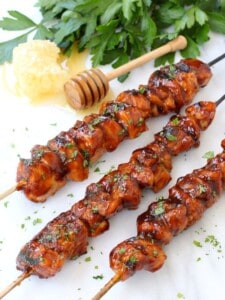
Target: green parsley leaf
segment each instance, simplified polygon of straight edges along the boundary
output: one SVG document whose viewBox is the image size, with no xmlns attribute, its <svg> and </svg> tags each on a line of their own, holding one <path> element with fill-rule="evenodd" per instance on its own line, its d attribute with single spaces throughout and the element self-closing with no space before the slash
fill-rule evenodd
<svg viewBox="0 0 225 300">
<path fill-rule="evenodd" d="M 196 42 L 192 39 L 189 37 L 187 37 L 188 44 L 186 48 L 182 50 L 181 51 L 182 56 L 187 58 L 190 57 L 196 57 L 200 55 L 200 51 L 198 46 Z"/>
<path fill-rule="evenodd" d="M 216 12 L 211 12 L 213 13 L 208 13 L 209 17 L 210 17 L 209 22 L 210 27 L 212 31 L 218 32 L 224 34 L 225 34 L 225 16 L 220 14 Z"/>
<path fill-rule="evenodd" d="M 53 8 L 56 4 L 61 2 L 61 0 L 38 0 L 38 4 L 37 5 L 45 9 L 49 9 Z"/>
<path fill-rule="evenodd" d="M 206 13 L 204 11 L 197 7 L 195 7 L 195 16 L 196 20 L 200 25 L 204 25 L 207 20 L 208 22 L 208 17 Z"/>
<path fill-rule="evenodd" d="M 14 18 L 5 17 L 0 22 L 0 27 L 5 30 L 12 31 L 14 31 L 28 29 L 28 28 L 36 26 L 36 25 L 31 19 L 27 17 L 23 14 L 17 11 L 8 11 L 8 14 Z"/>
<path fill-rule="evenodd" d="M 39 39 L 43 40 L 48 39 L 52 40 L 54 36 L 53 34 L 48 28 L 41 24 L 40 23 L 37 27 L 37 30 L 34 36 L 34 39 Z"/>
</svg>

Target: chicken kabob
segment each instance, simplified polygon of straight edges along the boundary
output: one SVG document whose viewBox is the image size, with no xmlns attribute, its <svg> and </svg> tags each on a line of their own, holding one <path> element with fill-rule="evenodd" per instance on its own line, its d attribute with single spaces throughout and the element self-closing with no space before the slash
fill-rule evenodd
<svg viewBox="0 0 225 300">
<path fill-rule="evenodd" d="M 24 272 L 0 294 L 0 300 L 11 290 L 25 279 L 31 275 L 36 275 L 42 278 L 47 278 L 53 276 L 60 271 L 67 259 L 74 259 L 87 252 L 88 237 L 94 237 L 106 231 L 109 227 L 109 218 L 124 208 L 131 209 L 136 209 L 141 201 L 141 193 L 142 189 L 147 188 L 152 189 L 154 193 L 160 191 L 171 180 L 172 157 L 190 149 L 199 146 L 200 132 L 208 128 L 214 118 L 216 110 L 216 106 L 225 99 L 225 95 L 216 102 L 202 101 L 187 107 L 185 111 L 186 115 L 177 114 L 171 117 L 166 126 L 159 132 L 155 134 L 154 141 L 147 145 L 146 147 L 135 150 L 131 156 L 129 162 L 120 164 L 117 169 L 112 171 L 105 175 L 96 183 L 90 184 L 87 188 L 84 198 L 73 205 L 70 210 L 62 213 L 51 221 L 30 241 L 22 247 L 17 257 L 17 269 Z"/>
<path fill-rule="evenodd" d="M 128 138 L 135 138 L 148 129 L 145 122 L 148 117 L 153 117 L 179 111 L 184 105 L 189 104 L 201 87 L 206 86 L 212 76 L 210 68 L 213 64 L 225 57 L 225 55 L 222 55 L 208 64 L 202 62 L 196 59 L 184 59 L 177 63 L 172 65 L 165 66 L 154 72 L 150 77 L 147 85 L 142 85 L 137 89 L 129 90 L 119 94 L 116 100 L 103 103 L 101 106 L 98 114 L 91 114 L 84 117 L 83 121 L 77 121 L 74 126 L 67 131 L 63 131 L 55 137 L 47 142 L 47 145 L 35 145 L 31 150 L 31 158 L 27 159 L 20 159 L 17 170 L 17 184 L 0 195 L 0 200 L 17 190 L 23 191 L 27 198 L 35 202 L 43 202 L 63 186 L 65 185 L 68 180 L 78 181 L 82 181 L 88 177 L 89 170 L 89 166 L 96 161 L 105 151 L 112 151 L 116 149 L 120 142 Z"/>
<path fill-rule="evenodd" d="M 137 236 L 132 237 L 118 244 L 110 253 L 110 266 L 115 273 L 111 279 L 91 300 L 100 300 L 117 282 L 126 280 L 138 271 L 143 269 L 151 272 L 155 272 L 162 267 L 166 259 L 166 255 L 162 247 L 170 242 L 172 238 L 197 222 L 202 216 L 206 209 L 212 206 L 225 188 L 225 139 L 223 139 L 221 145 L 223 149 L 222 153 L 218 154 L 212 158 L 209 158 L 206 165 L 201 168 L 195 170 L 191 173 L 179 178 L 174 186 L 169 189 L 168 198 L 161 198 L 151 203 L 146 211 L 137 217 Z"/>
</svg>

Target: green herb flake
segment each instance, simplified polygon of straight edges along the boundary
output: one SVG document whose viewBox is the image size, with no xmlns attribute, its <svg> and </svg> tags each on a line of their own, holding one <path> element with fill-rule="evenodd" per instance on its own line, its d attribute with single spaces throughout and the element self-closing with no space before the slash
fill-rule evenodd
<svg viewBox="0 0 225 300">
<path fill-rule="evenodd" d="M 98 275 L 94 276 L 91 278 L 98 280 L 100 279 L 101 281 L 104 277 L 103 274 Z"/>
<path fill-rule="evenodd" d="M 138 260 L 137 259 L 135 256 L 131 256 L 129 259 L 128 264 L 132 264 L 132 265 L 137 263 Z"/>
<path fill-rule="evenodd" d="M 176 141 L 177 139 L 177 137 L 169 133 L 168 134 L 167 132 L 166 137 L 169 141 Z"/>
<path fill-rule="evenodd" d="M 202 245 L 200 241 L 194 240 L 193 243 L 196 247 L 202 248 Z"/>
<path fill-rule="evenodd" d="M 205 239 L 205 243 L 207 243 L 211 244 L 214 248 L 218 248 L 221 253 L 220 249 L 221 251 L 221 245 L 220 243 L 214 235 L 208 235 Z"/>
<path fill-rule="evenodd" d="M 67 197 L 73 198 L 74 196 L 74 194 L 73 193 L 69 193 L 68 195 L 67 193 Z"/>
<path fill-rule="evenodd" d="M 177 298 L 180 299 L 185 299 L 184 295 L 180 292 L 177 293 Z"/>
<path fill-rule="evenodd" d="M 138 91 L 140 94 L 144 94 L 146 90 L 146 87 L 142 86 L 140 86 L 138 90 Z"/>
<path fill-rule="evenodd" d="M 165 211 L 163 204 L 164 204 L 164 201 L 158 201 L 157 206 L 154 210 L 153 214 L 156 216 L 163 214 Z"/>
<path fill-rule="evenodd" d="M 85 262 L 90 262 L 91 261 L 91 257 L 89 256 L 85 258 Z"/>
<path fill-rule="evenodd" d="M 98 207 L 92 207 L 91 210 L 93 213 L 94 214 L 98 213 Z"/>
<path fill-rule="evenodd" d="M 72 143 L 66 143 L 65 146 L 67 148 L 71 148 L 75 145 Z"/>
<path fill-rule="evenodd" d="M 9 201 L 5 201 L 4 203 L 4 207 L 7 208 L 8 207 Z"/>
<path fill-rule="evenodd" d="M 145 119 L 141 117 L 138 119 L 137 126 L 141 126 L 143 124 L 144 120 Z"/>
<path fill-rule="evenodd" d="M 170 79 L 173 79 L 175 76 L 176 67 L 173 65 L 169 65 L 169 69 L 168 76 Z"/>
<path fill-rule="evenodd" d="M 199 190 L 200 194 L 205 193 L 207 189 L 204 185 L 200 184 L 199 186 Z"/>
<path fill-rule="evenodd" d="M 174 126 L 175 126 L 179 125 L 179 121 L 178 117 L 176 117 L 171 120 L 173 121 L 171 121 Z"/>
<path fill-rule="evenodd" d="M 125 253 L 126 252 L 126 248 L 125 247 L 121 247 L 118 251 L 119 254 L 121 255 Z"/>
<path fill-rule="evenodd" d="M 83 167 L 86 168 L 89 166 L 89 161 L 86 159 L 84 159 L 83 163 Z"/>
<path fill-rule="evenodd" d="M 34 224 L 32 225 L 36 225 L 42 223 L 42 219 L 41 218 L 37 218 L 35 219 L 34 219 L 32 223 Z"/>
<path fill-rule="evenodd" d="M 100 168 L 98 167 L 96 167 L 94 171 L 95 172 L 100 172 Z"/>
<path fill-rule="evenodd" d="M 214 151 L 209 151 L 205 153 L 202 157 L 206 159 L 210 159 L 214 158 Z"/>
</svg>

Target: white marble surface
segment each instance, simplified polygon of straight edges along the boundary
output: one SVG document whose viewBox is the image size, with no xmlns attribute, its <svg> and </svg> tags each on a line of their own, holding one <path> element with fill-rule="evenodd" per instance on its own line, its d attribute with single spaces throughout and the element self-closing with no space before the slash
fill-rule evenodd
<svg viewBox="0 0 225 300">
<path fill-rule="evenodd" d="M 142 270 L 125 282 L 117 284 L 103 299 L 109 300 L 117 299 L 168 300 L 184 299 L 189 300 L 204 300 L 225 299 L 224 281 L 225 275 L 225 192 L 218 202 L 206 212 L 204 216 L 199 222 L 177 237 L 165 248 L 167 259 L 164 266 L 154 274 Z M 136 217 L 147 208 L 148 204 L 159 195 L 167 196 L 168 186 L 156 195 L 149 191 L 145 191 L 139 209 L 134 211 L 124 211 L 112 218 L 110 230 L 98 237 L 90 240 L 88 253 L 75 261 L 69 261 L 55 277 L 45 280 L 32 276 L 11 292 L 5 299 L 10 300 L 45 300 L 49 299 L 84 300 L 90 299 L 113 275 L 108 263 L 108 255 L 110 251 L 117 243 L 136 234 Z M 22 98 L 18 98 L 5 88 L 1 77 L 0 92 L 0 101 L 1 105 L 0 114 L 0 192 L 15 183 L 15 175 L 19 154 L 26 157 L 34 144 L 40 143 L 45 144 L 48 139 L 55 136 L 59 131 L 68 129 L 78 119 L 84 117 L 66 107 L 58 106 L 53 104 L 31 105 Z M 21 273 L 15 269 L 15 259 L 20 248 L 40 230 L 44 227 L 47 222 L 61 212 L 70 208 L 73 203 L 84 197 L 85 187 L 91 182 L 97 181 L 102 175 L 94 173 L 92 168 L 88 181 L 80 183 L 71 183 L 66 186 L 44 204 L 35 204 L 27 200 L 22 193 L 16 192 L 0 203 L 0 291 Z M 208 130 L 202 134 L 200 147 L 174 158 L 173 178 L 169 186 L 173 185 L 178 177 L 190 172 L 195 168 L 203 166 L 206 160 L 201 157 L 209 150 L 220 152 L 220 142 L 225 136 L 225 102 L 219 106 L 214 122 Z M 128 161 L 131 153 L 135 148 L 142 147 L 152 140 L 153 133 L 161 129 L 167 122 L 168 116 L 148 121 L 149 131 L 143 134 L 136 140 L 124 142 L 114 153 L 104 155 L 105 162 L 100 164 L 101 172 L 108 171 L 110 167 L 119 163 Z M 200 91 L 195 100 L 215 100 L 225 93 L 224 75 L 225 69 L 225 60 L 213 67 L 214 75 L 209 85 Z M 139 69 L 133 71 L 129 79 L 122 85 L 116 81 L 111 83 L 112 90 L 117 93 L 128 88 L 136 88 L 141 83 L 146 83 L 149 75 L 154 69 L 152 62 Z M 212 35 L 210 41 L 202 47 L 201 60 L 208 62 L 225 51 L 225 36 Z M 20 3 L 14 0 L 9 0 L 0 4 L 1 15 L 5 15 L 6 9 L 18 9 L 33 15 L 37 11 L 32 7 L 33 1 Z M 214 235 L 221 245 L 221 253 L 217 252 L 218 248 L 213 247 L 205 242 L 205 236 Z M 93 276 L 103 274 L 103 280 L 93 280 Z M 42 223 L 35 225 L 31 222 L 37 218 L 41 218 Z M 201 248 L 194 246 L 195 239 L 203 244 Z M 0 32 L 1 41 L 7 36 Z M 74 194 L 73 198 L 68 197 L 69 192 Z M 26 227 L 21 229 L 21 223 Z M 86 261 L 89 256 L 91 261 Z"/>
</svg>

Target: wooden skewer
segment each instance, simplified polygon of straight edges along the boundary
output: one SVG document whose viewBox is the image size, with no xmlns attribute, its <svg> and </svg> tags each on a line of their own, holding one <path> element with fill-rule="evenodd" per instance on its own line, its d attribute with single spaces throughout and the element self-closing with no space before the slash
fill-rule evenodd
<svg viewBox="0 0 225 300">
<path fill-rule="evenodd" d="M 144 64 L 149 61 L 157 58 L 163 55 L 168 53 L 177 51 L 185 48 L 187 44 L 187 39 L 183 36 L 178 36 L 178 37 L 164 45 L 152 51 L 117 68 L 106 74 L 105 74 L 99 69 L 93 69 L 87 70 L 77 75 L 69 80 L 65 83 L 64 88 L 68 103 L 75 109 L 83 109 L 89 107 L 98 102 L 104 98 L 108 92 L 109 88 L 109 81 L 129 72 L 130 71 Z"/>
<path fill-rule="evenodd" d="M 121 274 L 120 273 L 116 273 L 105 285 L 104 287 L 100 289 L 100 291 L 91 299 L 94 300 L 98 300 L 102 298 L 114 285 L 120 281 Z"/>
<path fill-rule="evenodd" d="M 4 289 L 0 294 L 0 299 L 2 299 L 13 289 L 17 286 L 21 284 L 20 283 L 31 275 L 33 271 L 31 269 L 30 271 L 23 273 L 19 276 L 18 276 L 16 280 L 15 280 Z"/>
<path fill-rule="evenodd" d="M 0 200 L 2 200 L 13 193 L 14 192 L 16 191 L 17 187 L 17 185 L 15 185 L 9 188 L 9 189 L 0 194 Z"/>
</svg>

